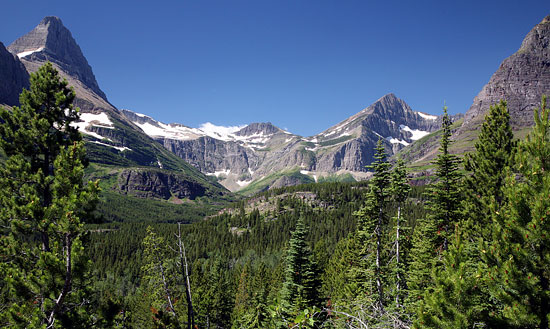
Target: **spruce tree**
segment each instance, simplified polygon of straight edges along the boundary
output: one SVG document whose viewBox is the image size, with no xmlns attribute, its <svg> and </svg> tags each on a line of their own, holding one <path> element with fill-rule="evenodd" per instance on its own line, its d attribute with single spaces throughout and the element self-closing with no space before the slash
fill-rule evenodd
<svg viewBox="0 0 550 329">
<path fill-rule="evenodd" d="M 465 177 L 464 184 L 465 198 L 463 204 L 465 217 L 469 233 L 469 240 L 490 239 L 491 235 L 490 228 L 491 221 L 490 208 L 494 202 L 499 209 L 504 201 L 503 189 L 505 178 L 506 168 L 512 165 L 515 148 L 515 142 L 510 122 L 510 118 L 505 100 L 491 107 L 481 128 L 479 138 L 475 145 L 475 152 L 466 154 L 464 161 L 465 170 L 471 173 Z M 478 250 L 474 250 L 473 254 L 479 254 Z"/>
<path fill-rule="evenodd" d="M 297 221 L 295 229 L 291 235 L 285 261 L 284 281 L 281 294 L 281 305 L 286 322 L 296 317 L 302 311 L 306 309 L 322 306 L 322 300 L 319 295 L 320 285 L 320 274 L 314 261 L 312 256 L 312 252 L 306 241 L 307 231 L 306 227 L 301 216 Z"/>
<path fill-rule="evenodd" d="M 433 269 L 433 282 L 430 288 L 430 293 L 425 294 L 425 299 L 420 303 L 416 325 L 420 328 L 448 329 L 461 328 L 474 328 L 483 324 L 480 322 L 473 322 L 472 320 L 479 311 L 479 309 L 483 307 L 478 298 L 471 298 L 477 291 L 476 279 L 471 272 L 471 264 L 466 251 L 465 252 L 464 235 L 457 223 L 454 232 L 454 236 L 448 250 L 444 253 L 441 266 Z"/>
<path fill-rule="evenodd" d="M 7 326 L 36 327 L 62 327 L 85 326 L 89 319 L 87 314 L 86 279 L 88 264 L 82 241 L 83 223 L 91 219 L 98 192 L 97 182 L 82 183 L 86 162 L 84 146 L 78 131 L 70 124 L 78 120 L 78 109 L 72 105 L 75 95 L 51 64 L 47 63 L 30 76 L 30 90 L 23 90 L 20 99 L 21 106 L 9 111 L 2 109 L 0 113 L 0 146 L 8 158 L 0 170 L 0 249 L 2 285 L 0 323 Z"/>
<path fill-rule="evenodd" d="M 393 295 L 395 296 L 395 307 L 401 309 L 403 305 L 402 304 L 406 295 L 406 280 L 405 275 L 406 267 L 404 261 L 404 233 L 408 233 L 408 227 L 404 224 L 402 216 L 402 208 L 407 198 L 411 188 L 407 180 L 407 172 L 403 160 L 399 159 L 391 174 L 391 195 L 397 206 L 397 213 L 395 219 L 395 225 L 394 229 L 395 235 L 394 244 L 395 242 L 395 256 L 394 260 L 395 264 L 391 266 L 392 272 L 395 276 L 395 286 Z"/>
<path fill-rule="evenodd" d="M 458 166 L 460 161 L 457 156 L 449 153 L 449 148 L 452 123 L 447 113 L 447 109 L 445 106 L 442 122 L 442 135 L 437 159 L 433 162 L 436 166 L 436 175 L 437 181 L 427 191 L 426 210 L 428 214 L 425 218 L 418 221 L 413 237 L 413 245 L 411 249 L 410 262 L 408 277 L 409 299 L 410 308 L 414 311 L 424 294 L 433 291 L 432 271 L 441 264 L 443 252 L 448 249 L 449 238 L 453 232 L 454 225 L 459 222 L 461 215 L 461 176 Z"/>
<path fill-rule="evenodd" d="M 386 237 L 388 218 L 386 210 L 390 186 L 390 167 L 382 140 L 379 138 L 375 151 L 375 160 L 368 168 L 373 170 L 373 176 L 370 181 L 364 204 L 355 214 L 358 219 L 357 230 L 354 236 L 355 242 L 353 243 L 358 249 L 353 255 L 352 263 L 347 276 L 349 278 L 346 290 L 349 303 L 346 308 L 355 315 L 366 312 L 372 315 L 370 323 L 380 322 L 385 314 L 386 296 L 385 286 L 387 282 L 386 270 L 388 263 L 387 241 Z"/>
<path fill-rule="evenodd" d="M 515 160 L 519 176 L 508 170 L 503 193 L 504 203 L 500 209 L 496 202 L 491 209 L 493 220 L 493 239 L 481 250 L 489 270 L 483 275 L 490 288 L 490 293 L 504 305 L 502 312 L 496 312 L 492 315 L 505 321 L 507 326 L 548 329 L 550 314 L 550 223 L 550 111 L 546 106 L 546 97 L 542 98 L 541 108 L 534 110 L 535 125 L 532 132 L 519 145 Z"/>
</svg>

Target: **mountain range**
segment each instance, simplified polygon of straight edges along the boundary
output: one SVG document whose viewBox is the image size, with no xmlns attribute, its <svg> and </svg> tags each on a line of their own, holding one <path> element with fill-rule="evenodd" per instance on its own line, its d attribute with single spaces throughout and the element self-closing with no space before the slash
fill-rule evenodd
<svg viewBox="0 0 550 329">
<path fill-rule="evenodd" d="M 72 34 L 57 17 L 45 17 L 35 28 L 6 47 L 0 43 L 0 105 L 17 106 L 20 91 L 29 86 L 29 74 L 49 60 L 75 90 L 77 97 L 75 102 L 82 112 L 78 127 L 85 137 L 90 160 L 99 168 L 109 168 L 112 185 L 108 187 L 117 193 L 134 197 L 179 200 L 228 196 L 231 190 L 245 194 L 280 186 L 319 181 L 364 179 L 370 175 L 366 167 L 372 161 L 374 145 L 381 138 L 388 153 L 406 159 L 411 167 L 422 167 L 436 155 L 441 118 L 411 109 L 405 101 L 390 93 L 357 113 L 314 136 L 299 136 L 266 122 L 249 124 L 241 127 L 222 128 L 209 125 L 193 128 L 181 123 L 163 123 L 149 116 L 113 106 L 98 84 L 91 68 Z M 504 61 L 475 99 L 467 114 L 453 116 L 455 131 L 453 136 L 455 152 L 470 151 L 488 107 L 501 99 L 507 100 L 515 131 L 521 135 L 532 123 L 532 108 L 539 104 L 541 95 L 550 93 L 550 15 L 528 33 L 518 51 Z"/>
</svg>

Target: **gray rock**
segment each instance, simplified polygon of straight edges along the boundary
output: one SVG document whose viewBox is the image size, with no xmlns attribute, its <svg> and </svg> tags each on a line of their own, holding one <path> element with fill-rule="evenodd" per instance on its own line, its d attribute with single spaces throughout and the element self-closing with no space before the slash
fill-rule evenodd
<svg viewBox="0 0 550 329">
<path fill-rule="evenodd" d="M 184 176 L 172 173 L 152 170 L 138 169 L 128 169 L 123 171 L 119 174 L 117 188 L 121 193 L 136 196 L 142 198 L 158 198 L 167 200 L 172 197 L 176 197 L 180 199 L 187 198 L 192 200 L 197 197 L 205 195 L 205 188 L 198 183 L 185 178 Z"/>
<path fill-rule="evenodd" d="M 91 68 L 78 45 L 72 36 L 71 32 L 64 26 L 59 18 L 51 16 L 44 18 L 32 31 L 14 41 L 7 49 L 15 55 L 31 51 L 35 52 L 21 58 L 22 62 L 43 63 L 49 61 L 57 65 L 63 71 L 75 79 L 80 81 L 89 89 L 106 101 L 107 99 L 104 93 L 99 87 Z"/>
<path fill-rule="evenodd" d="M 476 129 L 472 126 L 479 125 L 490 106 L 496 104 L 502 99 L 507 101 L 513 127 L 517 129 L 531 126 L 533 122 L 533 109 L 539 106 L 543 94 L 550 95 L 550 16 L 546 16 L 542 22 L 534 27 L 527 35 L 518 51 L 504 60 L 489 81 L 475 98 L 470 108 L 466 113 L 464 123 L 458 134 L 468 130 Z"/>
<path fill-rule="evenodd" d="M 24 88 L 29 89 L 29 76 L 24 66 L 17 57 L 11 54 L 4 46 L 4 44 L 0 42 L 0 104 L 3 104 L 11 106 L 15 106 L 19 105 L 19 95 Z"/>
</svg>

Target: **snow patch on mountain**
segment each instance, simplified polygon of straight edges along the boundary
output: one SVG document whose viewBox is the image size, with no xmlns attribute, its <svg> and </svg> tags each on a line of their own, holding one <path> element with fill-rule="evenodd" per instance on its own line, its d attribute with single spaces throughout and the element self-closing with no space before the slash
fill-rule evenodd
<svg viewBox="0 0 550 329">
<path fill-rule="evenodd" d="M 416 129 L 412 129 L 409 127 L 405 125 L 400 125 L 400 129 L 411 133 L 413 135 L 409 138 L 414 141 L 419 139 L 429 134 L 430 132 Z"/>
<path fill-rule="evenodd" d="M 235 139 L 234 133 L 246 127 L 246 125 L 234 126 L 218 126 L 213 124 L 209 122 L 207 122 L 200 125 L 198 129 L 210 137 L 226 141 L 229 141 Z"/>
<path fill-rule="evenodd" d="M 403 140 L 400 140 L 396 138 L 394 138 L 391 136 L 386 138 L 390 143 L 395 144 L 399 143 L 405 146 L 408 146 L 409 144 L 409 143 Z"/>
<path fill-rule="evenodd" d="M 127 147 L 119 147 L 104 143 L 96 141 L 92 141 L 93 143 L 108 147 L 110 147 L 116 149 L 121 152 L 124 151 L 128 150 L 131 151 L 131 149 Z"/>
<path fill-rule="evenodd" d="M 227 176 L 230 174 L 230 169 L 224 169 L 226 170 L 216 171 L 213 173 L 206 173 L 206 175 L 208 175 L 218 177 L 222 175 Z"/>
<path fill-rule="evenodd" d="M 21 52 L 17 54 L 18 58 L 22 58 L 31 55 L 33 53 L 42 51 L 43 49 L 44 51 L 44 47 L 43 47 L 33 50 Z"/>
<path fill-rule="evenodd" d="M 437 116 L 433 115 L 431 115 L 421 112 L 414 112 L 423 118 L 427 120 L 431 120 L 433 121 L 437 119 Z"/>
<path fill-rule="evenodd" d="M 93 126 L 105 128 L 110 129 L 114 129 L 113 123 L 105 112 L 102 112 L 98 114 L 90 113 L 81 113 L 80 118 L 81 122 L 75 122 L 71 123 L 71 126 L 77 128 L 81 133 L 86 134 L 93 137 L 97 139 L 104 139 L 104 137 L 95 132 L 87 130 L 88 128 Z"/>
</svg>

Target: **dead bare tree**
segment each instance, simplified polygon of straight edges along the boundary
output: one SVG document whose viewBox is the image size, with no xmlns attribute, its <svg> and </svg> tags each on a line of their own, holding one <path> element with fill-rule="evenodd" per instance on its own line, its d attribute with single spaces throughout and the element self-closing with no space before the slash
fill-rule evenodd
<svg viewBox="0 0 550 329">
<path fill-rule="evenodd" d="M 185 247 L 182 239 L 181 230 L 181 223 L 178 222 L 178 233 L 176 236 L 178 240 L 179 258 L 179 262 L 182 278 L 184 281 L 186 286 L 185 290 L 186 294 L 187 306 L 188 319 L 187 324 L 188 329 L 195 328 L 193 305 L 192 307 L 192 299 L 190 281 L 189 277 L 188 264 L 186 256 Z"/>
</svg>

